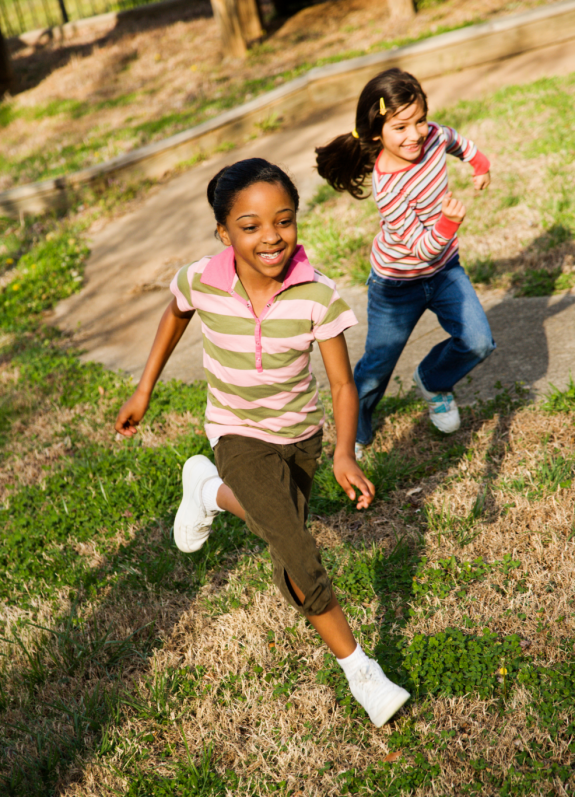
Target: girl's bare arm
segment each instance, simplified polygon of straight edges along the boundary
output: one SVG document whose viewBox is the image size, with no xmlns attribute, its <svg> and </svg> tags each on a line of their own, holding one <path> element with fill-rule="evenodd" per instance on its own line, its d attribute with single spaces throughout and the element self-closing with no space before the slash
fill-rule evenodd
<svg viewBox="0 0 575 797">
<path fill-rule="evenodd" d="M 354 451 L 358 412 L 358 398 L 350 363 L 345 338 L 343 333 L 327 341 L 318 341 L 330 385 L 337 438 L 333 467 L 335 477 L 350 499 L 356 500 L 355 486 L 360 492 L 357 509 L 367 508 L 371 503 L 375 494 L 375 487 L 365 476 L 356 462 Z"/>
<path fill-rule="evenodd" d="M 186 329 L 194 311 L 186 312 L 179 311 L 175 297 L 165 310 L 161 320 L 143 373 L 136 390 L 130 398 L 122 407 L 116 420 L 115 427 L 116 431 L 127 437 L 133 436 L 137 431 L 137 426 L 147 410 L 152 392 L 156 383 L 172 352 Z"/>
</svg>

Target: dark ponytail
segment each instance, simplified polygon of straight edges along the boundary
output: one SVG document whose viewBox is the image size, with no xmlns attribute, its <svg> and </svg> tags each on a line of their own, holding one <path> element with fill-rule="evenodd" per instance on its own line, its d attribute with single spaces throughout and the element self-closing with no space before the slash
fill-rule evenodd
<svg viewBox="0 0 575 797">
<path fill-rule="evenodd" d="M 356 124 L 354 132 L 338 136 L 328 144 L 315 150 L 318 173 L 337 191 L 347 191 L 358 199 L 365 199 L 370 193 L 364 193 L 364 185 L 366 178 L 370 176 L 381 148 L 382 125 L 400 110 L 416 102 L 420 102 L 427 114 L 427 98 L 420 84 L 414 76 L 397 68 L 391 68 L 381 73 L 368 82 L 360 94 L 356 111 Z"/>
<path fill-rule="evenodd" d="M 222 169 L 210 180 L 207 190 L 207 198 L 214 212 L 216 222 L 224 226 L 227 218 L 238 195 L 241 191 L 258 182 L 263 182 L 281 185 L 292 200 L 296 213 L 299 206 L 299 196 L 296 186 L 288 175 L 279 167 L 261 158 L 250 158 L 235 163 Z"/>
</svg>

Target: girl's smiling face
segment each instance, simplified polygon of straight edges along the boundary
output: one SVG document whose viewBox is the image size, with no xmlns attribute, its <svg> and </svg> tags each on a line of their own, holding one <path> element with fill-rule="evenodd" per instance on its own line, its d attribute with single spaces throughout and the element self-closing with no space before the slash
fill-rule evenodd
<svg viewBox="0 0 575 797">
<path fill-rule="evenodd" d="M 399 110 L 389 120 L 384 122 L 381 139 L 383 146 L 382 160 L 386 169 L 394 168 L 404 168 L 417 160 L 421 153 L 423 145 L 428 135 L 428 124 L 426 114 L 420 102 L 416 102 Z"/>
<path fill-rule="evenodd" d="M 234 250 L 238 276 L 259 281 L 263 278 L 282 282 L 297 244 L 297 230 L 296 213 L 293 201 L 285 189 L 278 183 L 257 182 L 241 191 L 237 196 L 224 225 L 218 224 L 217 229 L 222 242 L 227 246 L 231 245 Z"/>
</svg>

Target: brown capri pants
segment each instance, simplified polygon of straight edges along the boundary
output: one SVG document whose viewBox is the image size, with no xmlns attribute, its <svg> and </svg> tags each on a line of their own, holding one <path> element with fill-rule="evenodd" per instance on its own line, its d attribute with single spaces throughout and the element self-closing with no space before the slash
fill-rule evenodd
<svg viewBox="0 0 575 797">
<path fill-rule="evenodd" d="M 320 614 L 326 610 L 331 599 L 331 587 L 329 578 L 321 562 L 320 552 L 306 525 L 311 488 L 322 446 L 322 432 L 303 441 L 289 444 L 275 444 L 240 435 L 223 435 L 215 446 L 214 452 L 219 475 L 231 490 L 246 513 L 246 521 L 249 529 L 269 544 L 273 567 L 273 579 L 285 599 L 305 616 Z M 287 580 L 287 572 L 306 597 L 302 606 L 296 597 Z"/>
</svg>

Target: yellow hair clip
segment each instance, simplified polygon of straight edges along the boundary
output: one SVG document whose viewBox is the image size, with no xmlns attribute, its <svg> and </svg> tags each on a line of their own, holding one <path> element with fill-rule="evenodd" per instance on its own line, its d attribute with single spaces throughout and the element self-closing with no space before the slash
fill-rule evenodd
<svg viewBox="0 0 575 797">
<path fill-rule="evenodd" d="M 357 139 L 359 139 L 359 135 L 356 129 L 354 128 L 352 132 L 352 136 Z"/>
<path fill-rule="evenodd" d="M 380 115 L 384 116 L 386 112 L 386 108 L 384 99 L 381 96 L 379 101 L 380 109 Z"/>
</svg>

